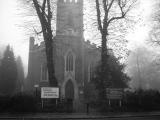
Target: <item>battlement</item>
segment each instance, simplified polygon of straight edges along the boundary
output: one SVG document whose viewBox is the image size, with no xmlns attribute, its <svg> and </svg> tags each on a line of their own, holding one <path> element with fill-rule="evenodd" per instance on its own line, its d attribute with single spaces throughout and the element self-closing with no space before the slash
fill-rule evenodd
<svg viewBox="0 0 160 120">
<path fill-rule="evenodd" d="M 62 3 L 73 3 L 71 4 L 75 3 L 79 3 L 83 1 L 84 0 L 60 0 L 57 2 Z"/>
<path fill-rule="evenodd" d="M 87 41 L 84 41 L 84 45 L 85 44 L 87 48 L 96 49 L 98 49 L 97 45 L 95 43 L 91 43 L 88 39 Z"/>
<path fill-rule="evenodd" d="M 88 48 L 92 50 L 97 50 L 101 51 L 101 46 L 97 46 L 95 43 L 91 43 L 88 39 L 87 41 L 84 41 L 85 47 Z M 108 51 L 109 55 L 114 55 L 113 49 L 109 48 L 108 47 Z"/>
</svg>

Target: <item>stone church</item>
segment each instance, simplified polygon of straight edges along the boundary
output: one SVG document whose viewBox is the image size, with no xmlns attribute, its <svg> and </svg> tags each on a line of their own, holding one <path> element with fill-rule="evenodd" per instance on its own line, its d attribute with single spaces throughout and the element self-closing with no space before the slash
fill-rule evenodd
<svg viewBox="0 0 160 120">
<path fill-rule="evenodd" d="M 55 74 L 58 81 L 58 83 L 60 90 L 60 98 L 70 99 L 72 101 L 73 107 L 74 110 L 78 110 L 79 108 L 83 103 L 83 97 L 84 93 L 83 89 L 85 84 L 90 81 L 93 76 L 95 66 L 96 66 L 100 59 L 100 49 L 95 46 L 97 45 L 92 44 L 91 45 L 89 41 L 84 41 L 83 30 L 83 0 L 58 0 L 57 3 L 57 13 L 56 32 L 56 36 L 54 37 L 55 45 Z M 35 41 L 33 37 L 30 37 L 29 50 L 28 74 L 27 81 L 28 79 L 28 87 L 27 87 L 29 91 L 35 91 L 35 86 L 41 87 L 48 86 L 48 76 L 46 63 L 45 46 L 43 41 L 40 45 L 34 43 L 36 42 Z"/>
</svg>

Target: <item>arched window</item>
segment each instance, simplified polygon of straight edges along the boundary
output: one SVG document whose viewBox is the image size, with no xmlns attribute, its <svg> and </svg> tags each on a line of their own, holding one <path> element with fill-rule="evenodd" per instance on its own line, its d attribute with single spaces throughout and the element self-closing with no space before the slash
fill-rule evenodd
<svg viewBox="0 0 160 120">
<path fill-rule="evenodd" d="M 41 80 L 44 81 L 48 80 L 48 74 L 47 65 L 46 64 L 42 64 L 41 67 Z"/>
<path fill-rule="evenodd" d="M 73 63 L 74 65 L 73 60 L 73 56 L 70 52 L 67 56 L 66 61 L 66 71 L 73 71 Z"/>
<path fill-rule="evenodd" d="M 89 82 L 93 79 L 94 71 L 94 67 L 92 62 L 88 67 L 88 82 Z"/>
</svg>

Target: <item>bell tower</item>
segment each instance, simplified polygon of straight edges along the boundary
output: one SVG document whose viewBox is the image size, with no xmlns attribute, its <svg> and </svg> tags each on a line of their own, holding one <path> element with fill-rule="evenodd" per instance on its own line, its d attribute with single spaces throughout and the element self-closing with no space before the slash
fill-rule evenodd
<svg viewBox="0 0 160 120">
<path fill-rule="evenodd" d="M 57 28 L 56 34 L 59 35 L 64 35 L 81 36 L 82 38 L 83 34 L 83 0 L 58 0 L 57 7 L 57 19 L 56 30 Z"/>
</svg>

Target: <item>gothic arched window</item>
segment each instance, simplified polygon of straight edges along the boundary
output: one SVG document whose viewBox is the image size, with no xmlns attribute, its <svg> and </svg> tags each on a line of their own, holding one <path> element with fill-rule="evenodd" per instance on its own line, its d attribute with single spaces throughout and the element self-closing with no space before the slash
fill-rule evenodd
<svg viewBox="0 0 160 120">
<path fill-rule="evenodd" d="M 66 61 L 66 71 L 73 71 L 73 63 L 74 65 L 73 60 L 73 56 L 70 52 L 67 56 Z"/>
<path fill-rule="evenodd" d="M 41 67 L 41 80 L 44 81 L 48 80 L 48 74 L 47 65 L 46 64 L 42 64 Z"/>
<path fill-rule="evenodd" d="M 94 68 L 93 63 L 90 63 L 88 67 L 88 82 L 90 82 L 93 78 L 94 72 Z"/>
</svg>

